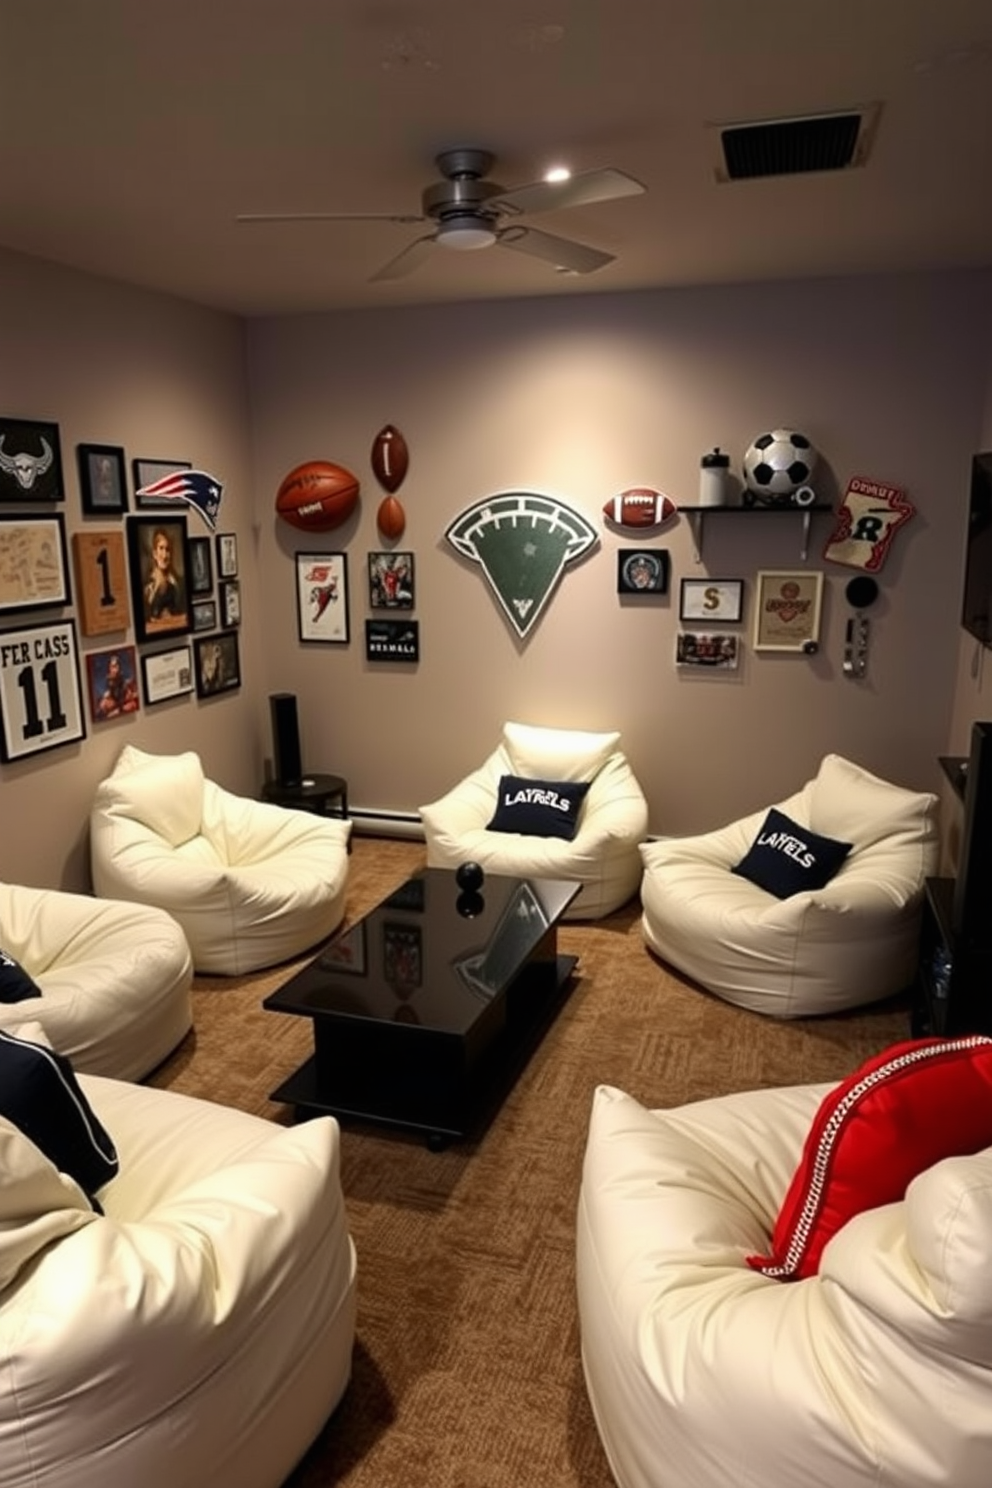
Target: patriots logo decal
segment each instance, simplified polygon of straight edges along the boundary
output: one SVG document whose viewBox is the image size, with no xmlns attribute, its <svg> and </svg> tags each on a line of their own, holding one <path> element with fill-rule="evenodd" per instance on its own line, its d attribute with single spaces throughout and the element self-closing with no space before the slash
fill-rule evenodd
<svg viewBox="0 0 992 1488">
<path fill-rule="evenodd" d="M 176 503 L 197 510 L 211 530 L 215 529 L 223 491 L 223 483 L 207 471 L 187 469 L 178 469 L 137 490 L 136 496 L 154 504 Z"/>
<path fill-rule="evenodd" d="M 445 539 L 463 556 L 478 564 L 518 637 L 525 637 L 539 618 L 565 568 L 581 559 L 598 541 L 598 534 L 584 516 L 555 498 L 535 493 L 506 491 L 487 497 L 461 513 L 445 532 Z"/>
</svg>

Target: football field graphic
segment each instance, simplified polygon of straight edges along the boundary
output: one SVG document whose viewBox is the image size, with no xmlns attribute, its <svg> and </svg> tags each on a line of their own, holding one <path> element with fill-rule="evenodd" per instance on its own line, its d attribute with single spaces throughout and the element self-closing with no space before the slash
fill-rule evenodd
<svg viewBox="0 0 992 1488">
<path fill-rule="evenodd" d="M 462 512 L 444 533 L 447 540 L 461 555 L 478 564 L 517 634 L 523 639 L 536 623 L 565 567 L 579 560 L 598 542 L 598 534 L 584 516 L 555 498 L 530 492 L 503 492 L 484 499 Z"/>
</svg>

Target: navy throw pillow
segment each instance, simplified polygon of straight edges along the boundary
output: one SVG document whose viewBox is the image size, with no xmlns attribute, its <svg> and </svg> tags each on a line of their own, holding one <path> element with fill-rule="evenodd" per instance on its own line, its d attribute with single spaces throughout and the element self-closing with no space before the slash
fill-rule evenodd
<svg viewBox="0 0 992 1488">
<path fill-rule="evenodd" d="M 496 811 L 487 828 L 494 831 L 572 840 L 577 829 L 579 813 L 589 787 L 589 782 L 564 782 L 544 781 L 504 774 L 500 780 Z"/>
<path fill-rule="evenodd" d="M 60 1171 L 72 1177 L 93 1201 L 95 1192 L 117 1174 L 120 1165 L 114 1143 L 95 1115 L 79 1085 L 68 1059 L 43 1045 L 0 1031 L 0 1114 L 18 1128 Z"/>
<path fill-rule="evenodd" d="M 40 989 L 16 959 L 0 948 L 0 1003 L 13 1003 L 42 996 Z"/>
<path fill-rule="evenodd" d="M 822 888 L 834 877 L 852 849 L 852 844 L 838 841 L 816 833 L 794 822 L 783 813 L 773 808 L 768 813 L 755 841 L 743 859 L 731 870 L 781 899 L 806 891 Z"/>
</svg>

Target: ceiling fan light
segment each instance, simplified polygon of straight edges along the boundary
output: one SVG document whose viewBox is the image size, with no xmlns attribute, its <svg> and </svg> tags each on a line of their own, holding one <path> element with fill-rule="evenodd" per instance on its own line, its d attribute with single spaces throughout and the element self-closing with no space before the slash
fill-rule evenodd
<svg viewBox="0 0 992 1488">
<path fill-rule="evenodd" d="M 459 251 L 471 251 L 492 246 L 496 240 L 496 233 L 492 226 L 475 216 L 464 216 L 445 221 L 440 224 L 436 240 L 443 246 Z"/>
</svg>

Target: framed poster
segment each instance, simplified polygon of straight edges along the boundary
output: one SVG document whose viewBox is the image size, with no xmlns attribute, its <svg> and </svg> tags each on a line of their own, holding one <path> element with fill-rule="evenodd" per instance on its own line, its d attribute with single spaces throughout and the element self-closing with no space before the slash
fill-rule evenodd
<svg viewBox="0 0 992 1488">
<path fill-rule="evenodd" d="M 346 643 L 349 639 L 347 555 L 342 552 L 326 553 L 296 553 L 296 568 L 298 629 L 300 642 L 321 642 Z"/>
<path fill-rule="evenodd" d="M 141 658 L 143 687 L 146 704 L 153 705 L 180 696 L 190 694 L 193 690 L 192 662 L 190 646 L 187 642 L 168 650 L 142 654 Z"/>
<path fill-rule="evenodd" d="M 414 620 L 367 620 L 365 624 L 366 660 L 370 662 L 388 662 L 392 661 L 419 662 L 419 623 Z"/>
<path fill-rule="evenodd" d="M 217 559 L 217 569 L 219 578 L 235 578 L 238 574 L 238 555 L 237 536 L 233 533 L 222 533 L 215 536 Z"/>
<path fill-rule="evenodd" d="M 125 452 L 122 447 L 106 445 L 78 444 L 76 448 L 82 510 L 85 515 L 119 515 L 127 510 L 128 502 L 126 484 Z"/>
<path fill-rule="evenodd" d="M 706 623 L 739 623 L 742 618 L 744 585 L 742 580 L 712 579 L 692 579 L 682 578 L 680 592 L 680 619 L 684 621 L 702 620 Z"/>
<path fill-rule="evenodd" d="M 238 580 L 222 580 L 219 585 L 220 622 L 222 627 L 226 629 L 237 627 L 241 622 L 240 584 Z"/>
<path fill-rule="evenodd" d="M 423 952 L 422 929 L 417 925 L 384 923 L 382 930 L 383 977 L 393 988 L 413 990 L 422 985 L 423 969 Z"/>
<path fill-rule="evenodd" d="M 667 550 L 620 548 L 617 553 L 617 592 L 621 594 L 667 594 L 669 578 L 669 554 Z"/>
<path fill-rule="evenodd" d="M 136 652 L 133 646 L 127 645 L 106 650 L 87 653 L 86 659 L 90 712 L 93 722 L 98 723 L 137 712 L 140 708 L 140 698 L 138 689 Z"/>
<path fill-rule="evenodd" d="M 367 968 L 366 933 L 366 924 L 363 918 L 348 930 L 338 935 L 326 945 L 317 959 L 316 965 L 323 970 L 365 977 Z"/>
<path fill-rule="evenodd" d="M 239 688 L 241 684 L 240 661 L 237 631 L 228 631 L 219 634 L 194 638 L 195 683 L 198 697 L 206 698 Z"/>
<path fill-rule="evenodd" d="M 192 604 L 192 628 L 194 632 L 202 632 L 216 629 L 218 621 L 217 605 L 214 599 L 193 599 Z"/>
<path fill-rule="evenodd" d="M 737 669 L 739 662 L 739 637 L 735 634 L 725 634 L 706 632 L 686 632 L 678 633 L 676 644 L 676 665 L 685 668 L 719 669 L 724 671 Z"/>
<path fill-rule="evenodd" d="M 2 758 L 7 763 L 86 737 L 78 669 L 78 653 L 75 621 L 65 620 L 0 633 L 0 711 Z"/>
<path fill-rule="evenodd" d="M 59 502 L 65 499 L 58 424 L 0 417 L 0 500 L 19 502 Z"/>
<path fill-rule="evenodd" d="M 0 615 L 68 604 L 71 598 L 64 535 L 64 521 L 61 512 L 48 515 L 21 515 L 14 517 L 0 517 Z"/>
<path fill-rule="evenodd" d="M 83 531 L 72 534 L 73 560 L 81 631 L 84 636 L 95 636 L 125 630 L 129 624 L 130 614 L 123 534 L 119 529 L 107 531 Z"/>
<path fill-rule="evenodd" d="M 160 517 L 129 517 L 127 525 L 128 550 L 135 632 L 139 642 L 153 640 L 162 635 L 187 633 L 192 624 L 187 576 L 188 570 L 187 526 L 186 517 L 171 514 Z"/>
<path fill-rule="evenodd" d="M 753 646 L 756 652 L 781 652 L 813 654 L 818 648 L 823 586 L 823 572 L 797 571 L 759 571 L 756 577 L 756 591 Z"/>
<path fill-rule="evenodd" d="M 210 537 L 197 536 L 189 538 L 190 572 L 190 592 L 192 596 L 211 595 L 213 588 L 213 567 Z"/>
<path fill-rule="evenodd" d="M 369 604 L 372 609 L 411 609 L 414 605 L 414 555 L 410 552 L 391 552 L 377 551 L 368 553 L 369 583 Z"/>
<path fill-rule="evenodd" d="M 191 462 L 182 460 L 168 460 L 136 458 L 132 460 L 132 478 L 134 484 L 136 505 L 140 508 L 175 508 L 175 502 L 150 495 L 141 495 L 144 489 L 176 471 L 192 469 Z"/>
</svg>

